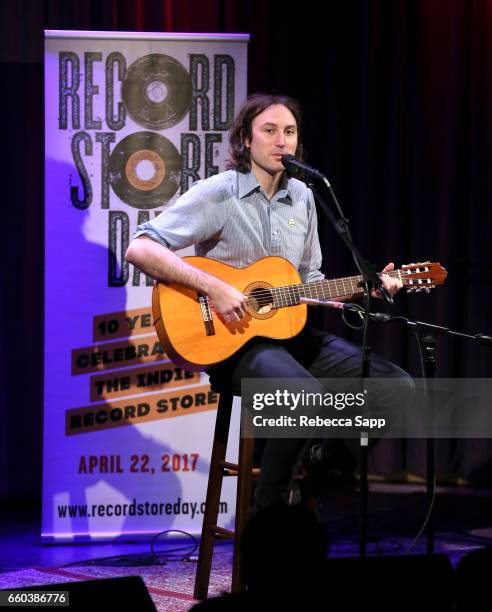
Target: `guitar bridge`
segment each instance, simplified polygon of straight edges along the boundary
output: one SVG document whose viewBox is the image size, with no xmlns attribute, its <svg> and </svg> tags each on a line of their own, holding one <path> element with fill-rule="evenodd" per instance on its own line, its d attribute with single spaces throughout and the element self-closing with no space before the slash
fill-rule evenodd
<svg viewBox="0 0 492 612">
<path fill-rule="evenodd" d="M 215 335 L 215 331 L 212 312 L 208 301 L 208 297 L 203 295 L 199 295 L 199 303 L 205 328 L 205 332 L 207 336 Z"/>
</svg>

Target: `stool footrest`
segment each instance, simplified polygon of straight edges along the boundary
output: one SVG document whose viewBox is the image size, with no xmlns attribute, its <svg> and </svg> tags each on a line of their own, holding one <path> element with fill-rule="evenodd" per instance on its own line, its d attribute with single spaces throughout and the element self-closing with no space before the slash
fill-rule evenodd
<svg viewBox="0 0 492 612">
<path fill-rule="evenodd" d="M 224 475 L 237 475 L 238 471 L 238 465 L 239 464 L 226 461 L 219 461 L 218 463 L 221 468 L 223 469 L 224 473 Z"/>
<path fill-rule="evenodd" d="M 238 464 L 233 463 L 226 461 L 221 461 L 217 463 L 222 468 L 224 476 L 238 476 Z M 260 468 L 252 468 L 251 473 L 253 477 L 258 477 L 260 473 Z"/>
<path fill-rule="evenodd" d="M 235 531 L 217 526 L 211 526 L 210 529 L 214 534 L 215 537 L 219 538 L 223 538 L 234 539 L 235 537 Z"/>
</svg>

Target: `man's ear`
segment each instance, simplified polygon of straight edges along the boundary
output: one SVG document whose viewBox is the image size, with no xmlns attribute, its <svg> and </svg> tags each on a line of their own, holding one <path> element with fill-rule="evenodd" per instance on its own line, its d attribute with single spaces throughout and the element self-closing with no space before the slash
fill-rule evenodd
<svg viewBox="0 0 492 612">
<path fill-rule="evenodd" d="M 251 142 L 249 138 L 245 137 L 244 132 L 244 130 L 241 130 L 240 135 L 241 141 L 245 148 L 249 149 L 250 147 Z"/>
</svg>

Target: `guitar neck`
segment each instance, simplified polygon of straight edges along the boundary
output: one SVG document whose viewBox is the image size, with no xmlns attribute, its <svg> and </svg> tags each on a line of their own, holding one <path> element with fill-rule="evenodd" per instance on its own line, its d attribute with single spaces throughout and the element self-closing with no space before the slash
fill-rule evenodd
<svg viewBox="0 0 492 612">
<path fill-rule="evenodd" d="M 331 300 L 344 297 L 355 297 L 363 294 L 364 288 L 360 285 L 364 278 L 360 275 L 327 280 L 329 279 L 325 279 L 313 282 L 273 288 L 272 292 L 275 307 L 293 306 L 299 304 L 301 298 L 307 298 L 325 300 Z M 398 270 L 387 273 L 390 276 L 402 278 Z"/>
</svg>

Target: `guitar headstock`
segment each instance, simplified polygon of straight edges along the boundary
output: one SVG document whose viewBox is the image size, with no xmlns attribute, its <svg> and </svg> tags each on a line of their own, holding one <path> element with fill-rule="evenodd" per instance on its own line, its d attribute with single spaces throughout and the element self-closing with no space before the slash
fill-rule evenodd
<svg viewBox="0 0 492 612">
<path fill-rule="evenodd" d="M 405 265 L 398 271 L 398 275 L 407 291 L 408 292 L 418 292 L 425 291 L 428 293 L 437 285 L 442 285 L 447 277 L 447 270 L 441 266 L 439 262 L 419 262 Z"/>
</svg>

